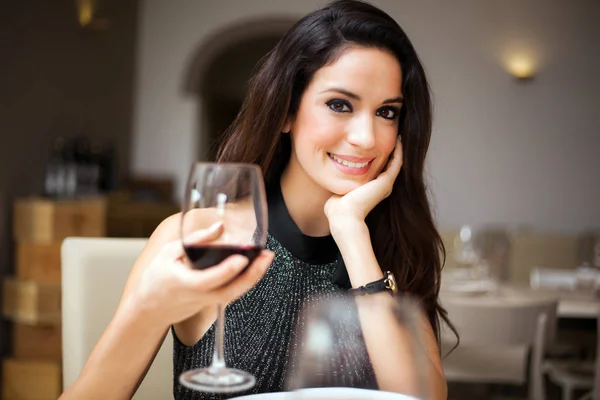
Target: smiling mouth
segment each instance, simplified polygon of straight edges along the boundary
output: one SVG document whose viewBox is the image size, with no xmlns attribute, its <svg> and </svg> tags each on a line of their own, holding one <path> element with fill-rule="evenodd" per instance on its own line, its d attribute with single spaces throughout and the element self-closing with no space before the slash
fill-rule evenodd
<svg viewBox="0 0 600 400">
<path fill-rule="evenodd" d="M 364 168 L 374 161 L 372 160 L 365 162 L 354 162 L 345 160 L 340 158 L 333 154 L 329 153 L 327 153 L 330 158 L 336 162 L 347 167 L 359 169 Z"/>
</svg>

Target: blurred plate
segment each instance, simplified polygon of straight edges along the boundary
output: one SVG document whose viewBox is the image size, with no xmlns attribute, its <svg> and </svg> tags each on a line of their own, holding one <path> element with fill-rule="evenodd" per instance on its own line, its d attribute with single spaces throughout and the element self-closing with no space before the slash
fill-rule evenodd
<svg viewBox="0 0 600 400">
<path fill-rule="evenodd" d="M 347 388 L 311 388 L 293 392 L 282 392 L 259 394 L 244 396 L 240 397 L 236 397 L 230 400 L 257 400 L 261 399 L 270 400 L 417 400 L 416 398 L 400 394 L 388 392 L 363 389 Z"/>
<path fill-rule="evenodd" d="M 456 283 L 446 284 L 442 291 L 452 294 L 472 296 L 482 295 L 494 290 L 495 284 L 489 280 L 478 280 L 480 281 L 475 281 Z"/>
</svg>

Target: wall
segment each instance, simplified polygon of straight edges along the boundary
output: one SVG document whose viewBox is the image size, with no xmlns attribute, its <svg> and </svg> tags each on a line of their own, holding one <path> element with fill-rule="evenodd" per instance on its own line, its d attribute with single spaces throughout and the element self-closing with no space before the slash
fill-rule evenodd
<svg viewBox="0 0 600 400">
<path fill-rule="evenodd" d="M 54 138 L 60 135 L 86 134 L 100 142 L 111 142 L 116 145 L 122 174 L 128 171 L 133 97 L 133 83 L 137 10 L 137 2 L 112 0 L 103 2 L 99 12 L 110 19 L 111 28 L 104 32 L 84 31 L 78 26 L 74 0 L 46 1 L 22 0 L 17 2 L 6 2 L 0 15 L 0 126 L 0 223 L 0 271 L 10 270 L 10 228 L 13 198 L 17 196 L 36 195 L 42 192 L 44 169 Z"/>
<path fill-rule="evenodd" d="M 133 99 L 133 84 L 137 6 L 137 1 L 104 0 L 101 6 L 102 15 L 110 18 L 111 26 L 107 32 L 87 32 L 78 27 L 74 0 L 38 1 L 34 0 L 4 1 L 0 15 L 0 262 L 0 275 L 13 270 L 13 247 L 11 232 L 13 199 L 20 196 L 37 195 L 42 192 L 44 168 L 54 138 L 60 135 L 73 135 L 82 133 L 102 142 L 111 142 L 116 145 L 122 177 L 128 172 L 129 147 Z M 4 329 L 0 328 L 0 355 L 4 352 L 1 347 L 5 347 Z"/>
<path fill-rule="evenodd" d="M 428 170 L 436 213 L 441 226 L 454 226 L 462 224 L 501 224 L 569 232 L 600 226 L 600 211 L 597 206 L 600 195 L 597 174 L 600 169 L 600 120 L 598 112 L 600 53 L 597 42 L 600 32 L 596 19 L 600 12 L 600 3 L 593 0 L 570 2 L 559 0 L 511 0 L 500 2 L 469 0 L 446 1 L 442 0 L 382 0 L 373 2 L 393 15 L 408 33 L 420 54 L 430 78 L 435 100 L 435 125 Z M 203 116 L 198 114 L 198 98 L 183 93 L 182 86 L 187 67 L 205 40 L 226 27 L 248 20 L 273 16 L 298 17 L 324 3 L 319 1 L 222 0 L 218 2 L 190 0 L 167 2 L 142 0 L 140 20 L 135 120 L 131 166 L 134 172 L 173 176 L 179 180 L 178 194 L 190 163 L 197 159 L 198 132 Z M 535 80 L 525 83 L 516 82 L 504 70 L 500 59 L 507 50 L 528 48 L 540 58 L 541 69 Z"/>
<path fill-rule="evenodd" d="M 199 121 L 201 128 L 203 142 L 198 143 L 199 150 L 198 159 L 210 161 L 214 161 L 224 132 L 235 118 L 240 109 L 247 92 L 248 82 L 259 60 L 271 49 L 276 45 L 283 34 L 254 38 L 239 42 L 229 47 L 213 60 L 204 75 L 203 83 L 199 83 L 200 88 L 190 88 L 192 93 L 198 94 L 204 107 L 198 109 L 198 115 L 210 116 L 210 118 Z"/>
</svg>

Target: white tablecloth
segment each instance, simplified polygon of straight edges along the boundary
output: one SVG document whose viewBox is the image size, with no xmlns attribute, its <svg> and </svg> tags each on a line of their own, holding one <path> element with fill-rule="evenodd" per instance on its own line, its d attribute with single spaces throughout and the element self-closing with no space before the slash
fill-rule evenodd
<svg viewBox="0 0 600 400">
<path fill-rule="evenodd" d="M 558 315 L 561 318 L 597 318 L 600 313 L 600 299 L 587 293 L 579 293 L 575 291 L 559 290 L 547 290 L 543 289 L 533 290 L 529 288 L 510 285 L 503 285 L 496 289 L 492 287 L 480 284 L 481 290 L 475 290 L 476 286 L 472 286 L 472 290 L 465 290 L 464 286 L 456 285 L 453 291 L 453 285 L 447 285 L 440 293 L 440 298 L 442 302 L 450 302 L 469 303 L 476 302 L 481 305 L 487 305 L 491 307 L 509 304 L 526 304 L 544 298 L 555 298 L 559 300 Z"/>
</svg>

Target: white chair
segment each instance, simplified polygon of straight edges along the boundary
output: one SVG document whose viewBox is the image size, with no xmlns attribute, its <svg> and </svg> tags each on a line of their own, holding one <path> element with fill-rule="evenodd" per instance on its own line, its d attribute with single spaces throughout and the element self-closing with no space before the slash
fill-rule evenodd
<svg viewBox="0 0 600 400">
<path fill-rule="evenodd" d="M 130 270 L 146 242 L 146 239 L 80 238 L 68 238 L 63 241 L 61 252 L 62 262 L 62 332 L 63 354 L 63 387 L 66 388 L 75 381 L 94 347 L 113 316 L 121 297 Z M 172 383 L 172 337 L 169 333 L 146 376 L 133 399 L 167 399 L 173 396 Z"/>
<path fill-rule="evenodd" d="M 594 400 L 600 400 L 600 312 L 597 317 L 597 331 L 596 358 L 594 362 L 587 362 L 575 360 L 571 361 L 557 361 L 549 360 L 544 363 L 543 368 L 548 375 L 551 381 L 562 387 L 562 400 L 572 400 L 574 390 L 589 389 L 592 390 L 581 399 Z"/>
<path fill-rule="evenodd" d="M 442 360 L 445 375 L 449 382 L 492 383 L 522 385 L 528 382 L 528 398 L 534 400 L 543 400 L 545 396 L 543 383 L 542 364 L 545 343 L 553 339 L 556 331 L 556 314 L 558 302 L 552 299 L 531 299 L 520 301 L 496 301 L 492 298 L 480 299 L 476 296 L 467 298 L 442 299 L 443 305 L 448 312 L 448 316 L 459 332 L 461 345 Z M 445 349 L 450 341 L 444 339 Z M 531 357 L 528 363 L 529 352 Z"/>
</svg>

